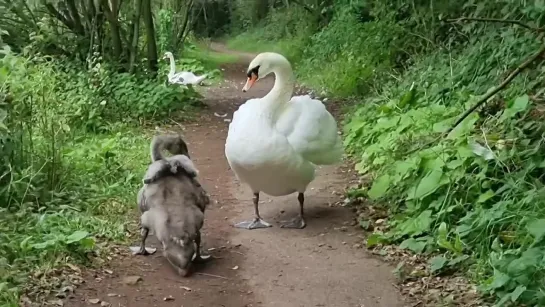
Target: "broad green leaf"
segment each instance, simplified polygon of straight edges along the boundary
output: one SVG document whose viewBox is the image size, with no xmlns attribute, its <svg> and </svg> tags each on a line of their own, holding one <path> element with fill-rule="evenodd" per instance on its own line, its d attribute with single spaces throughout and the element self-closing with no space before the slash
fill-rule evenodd
<svg viewBox="0 0 545 307">
<path fill-rule="evenodd" d="M 469 256 L 467 255 L 461 255 L 455 258 L 450 260 L 448 263 L 449 266 L 454 266 L 465 261 L 465 260 L 469 259 Z"/>
<path fill-rule="evenodd" d="M 443 175 L 443 171 L 439 168 L 428 173 L 409 190 L 407 200 L 417 199 L 421 199 L 437 190 L 442 184 L 441 182 L 441 178 Z"/>
<path fill-rule="evenodd" d="M 474 127 L 479 117 L 476 113 L 473 113 L 466 118 L 452 131 L 448 134 L 447 138 L 450 139 L 457 139 L 457 138 L 472 132 L 474 131 Z"/>
<path fill-rule="evenodd" d="M 433 132 L 439 133 L 443 133 L 447 131 L 450 127 L 452 124 L 452 119 L 448 119 L 440 122 L 435 123 L 433 126 Z"/>
<path fill-rule="evenodd" d="M 399 102 L 398 107 L 402 109 L 403 108 L 408 105 L 411 105 L 416 99 L 416 88 L 414 87 L 407 92 L 403 95 Z"/>
<path fill-rule="evenodd" d="M 416 236 L 428 231 L 429 231 L 432 220 L 431 216 L 433 212 L 430 210 L 424 210 L 420 215 L 415 218 L 408 219 L 398 226 L 399 231 L 403 235 L 407 235 Z"/>
<path fill-rule="evenodd" d="M 477 200 L 477 203 L 481 203 L 486 202 L 486 201 L 494 196 L 496 196 L 495 195 L 494 191 L 490 190 L 487 190 L 487 191 L 479 196 Z"/>
<path fill-rule="evenodd" d="M 447 225 L 445 222 L 441 222 L 439 227 L 438 228 L 438 234 L 441 238 L 442 237 L 446 238 L 448 234 L 448 230 Z"/>
<path fill-rule="evenodd" d="M 497 252 L 501 252 L 502 250 L 502 249 L 499 238 L 495 238 L 493 242 L 492 241 L 491 249 Z"/>
<path fill-rule="evenodd" d="M 451 243 L 448 239 L 448 231 L 447 226 L 445 222 L 442 222 L 439 227 L 438 230 L 437 244 L 441 247 L 450 251 L 454 251 L 454 248 Z"/>
<path fill-rule="evenodd" d="M 428 243 L 425 241 L 419 241 L 413 238 L 410 238 L 405 240 L 400 244 L 400 248 L 404 249 L 408 249 L 416 253 L 422 253 Z"/>
<path fill-rule="evenodd" d="M 447 163 L 447 167 L 450 169 L 455 169 L 463 165 L 463 160 L 457 159 L 450 161 Z"/>
<path fill-rule="evenodd" d="M 409 172 L 410 171 L 416 169 L 416 164 L 414 161 L 408 160 L 404 160 L 406 161 L 400 161 L 395 163 L 395 168 L 396 176 L 400 178 L 404 178 Z"/>
<path fill-rule="evenodd" d="M 436 256 L 429 260 L 430 268 L 430 269 L 432 273 L 436 272 L 440 270 L 446 265 L 448 260 L 443 256 Z"/>
<path fill-rule="evenodd" d="M 387 191 L 388 190 L 391 183 L 391 177 L 387 174 L 381 176 L 375 180 L 371 188 L 368 193 L 369 197 L 373 200 L 375 200 L 382 197 Z"/>
<path fill-rule="evenodd" d="M 374 233 L 367 238 L 366 246 L 369 248 L 370 248 L 379 244 L 385 242 L 385 240 L 382 234 Z"/>
<path fill-rule="evenodd" d="M 80 240 L 79 239 L 79 244 L 83 247 L 87 249 L 92 249 L 95 245 L 95 239 L 91 237 L 87 237 Z"/>
<path fill-rule="evenodd" d="M 522 95 L 524 96 L 517 97 L 508 107 L 504 112 L 503 117 L 507 117 L 508 118 L 512 117 L 518 113 L 523 111 L 527 109 L 529 102 L 529 96 L 527 95 Z"/>
<path fill-rule="evenodd" d="M 76 242 L 78 242 L 82 240 L 88 236 L 90 234 L 86 231 L 77 230 L 66 238 L 66 244 L 70 244 Z"/>
<path fill-rule="evenodd" d="M 463 243 L 460 236 L 457 233 L 455 238 L 454 245 L 454 252 L 455 252 L 459 254 L 463 252 Z"/>
<path fill-rule="evenodd" d="M 489 286 L 490 289 L 495 289 L 499 288 L 503 286 L 508 282 L 509 282 L 511 278 L 506 274 L 502 273 L 501 271 L 495 270 L 492 282 Z"/>
<path fill-rule="evenodd" d="M 526 291 L 526 287 L 522 285 L 519 285 L 510 295 L 511 301 L 513 302 L 517 301 L 520 296 L 521 295 Z"/>
<path fill-rule="evenodd" d="M 474 154 L 483 158 L 488 161 L 489 160 L 493 160 L 495 156 L 494 154 L 489 148 L 485 147 L 474 141 L 473 141 L 469 143 L 469 146 Z"/>
<path fill-rule="evenodd" d="M 526 225 L 526 229 L 530 235 L 531 234 L 534 238 L 534 242 L 536 242 L 536 243 L 542 239 L 545 235 L 545 219 L 538 219 L 536 220 L 531 221 Z"/>
</svg>

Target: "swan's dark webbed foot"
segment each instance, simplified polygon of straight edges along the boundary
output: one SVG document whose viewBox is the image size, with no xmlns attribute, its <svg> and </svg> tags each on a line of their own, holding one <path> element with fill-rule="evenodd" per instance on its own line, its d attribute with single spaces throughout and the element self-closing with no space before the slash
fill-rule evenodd
<svg viewBox="0 0 545 307">
<path fill-rule="evenodd" d="M 288 222 L 283 223 L 280 228 L 289 228 L 302 229 L 306 227 L 306 223 L 304 217 L 304 208 L 303 210 L 304 202 L 304 196 L 303 192 L 298 194 L 298 199 L 300 207 L 300 211 L 299 216 L 295 218 Z"/>
<path fill-rule="evenodd" d="M 255 229 L 272 227 L 272 225 L 265 221 L 260 218 L 257 218 L 257 217 L 250 221 L 245 221 L 235 224 L 235 228 L 250 229 L 248 230 Z"/>
<path fill-rule="evenodd" d="M 235 224 L 235 228 L 249 229 L 249 230 L 253 229 L 266 228 L 272 227 L 272 225 L 265 221 L 260 217 L 258 206 L 259 198 L 259 192 L 255 193 L 254 194 L 253 201 L 255 213 L 255 217 L 253 220 L 249 221 L 245 221 Z"/>
<path fill-rule="evenodd" d="M 299 216 L 295 218 L 288 222 L 282 223 L 280 227 L 283 228 L 289 228 L 302 229 L 306 227 L 306 223 L 303 217 Z"/>
</svg>

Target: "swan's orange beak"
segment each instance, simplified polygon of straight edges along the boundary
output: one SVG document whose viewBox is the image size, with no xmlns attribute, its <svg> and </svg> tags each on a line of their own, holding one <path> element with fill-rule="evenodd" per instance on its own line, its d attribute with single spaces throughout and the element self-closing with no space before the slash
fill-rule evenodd
<svg viewBox="0 0 545 307">
<path fill-rule="evenodd" d="M 243 92 L 245 92 L 249 90 L 254 84 L 257 80 L 258 79 L 257 75 L 256 75 L 252 73 L 251 75 L 252 76 L 247 78 L 247 82 L 246 83 L 242 89 Z"/>
</svg>

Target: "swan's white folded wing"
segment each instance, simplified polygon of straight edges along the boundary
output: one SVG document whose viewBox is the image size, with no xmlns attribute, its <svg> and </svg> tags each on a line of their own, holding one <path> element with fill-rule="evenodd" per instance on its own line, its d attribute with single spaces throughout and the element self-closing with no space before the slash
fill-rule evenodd
<svg viewBox="0 0 545 307">
<path fill-rule="evenodd" d="M 169 82 L 172 83 L 185 85 L 185 80 L 183 72 L 181 73 L 177 73 L 172 75 L 168 77 Z"/>
<path fill-rule="evenodd" d="M 320 165 L 334 164 L 342 159 L 343 150 L 341 138 L 338 133 L 336 121 L 333 117 L 326 109 L 322 102 L 306 95 L 304 96 L 294 96 L 280 112 L 276 125 L 276 130 L 285 135 L 294 149 L 307 160 L 315 164 Z"/>
</svg>

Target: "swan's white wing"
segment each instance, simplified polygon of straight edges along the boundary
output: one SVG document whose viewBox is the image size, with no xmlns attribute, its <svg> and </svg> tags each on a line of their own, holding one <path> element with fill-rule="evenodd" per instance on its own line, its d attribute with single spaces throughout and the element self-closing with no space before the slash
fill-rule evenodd
<svg viewBox="0 0 545 307">
<path fill-rule="evenodd" d="M 235 112 L 231 121 L 225 146 L 225 152 L 228 162 L 238 179 L 249 184 L 254 192 L 260 191 L 275 196 L 286 195 L 298 191 L 304 191 L 306 187 L 314 178 L 314 166 L 293 148 L 287 137 L 272 127 L 270 121 L 270 117 L 262 112 L 264 101 L 260 99 L 250 99 Z"/>
<path fill-rule="evenodd" d="M 185 85 L 185 79 L 184 72 L 180 72 L 182 73 L 176 73 L 168 76 L 168 81 L 171 83 L 180 84 Z"/>
<path fill-rule="evenodd" d="M 208 75 L 204 75 L 199 77 L 194 74 L 191 72 L 186 71 L 182 71 L 175 74 L 169 78 L 170 82 L 174 83 L 185 84 L 183 85 L 192 84 L 197 84 L 204 80 L 207 76 Z"/>
<path fill-rule="evenodd" d="M 276 124 L 276 130 L 286 136 L 293 148 L 307 160 L 315 164 L 322 165 L 333 164 L 337 162 L 342 158 L 343 150 L 341 138 L 338 133 L 336 121 L 333 117 L 326 109 L 322 102 L 307 95 L 303 96 L 294 96 L 281 112 Z"/>
</svg>

